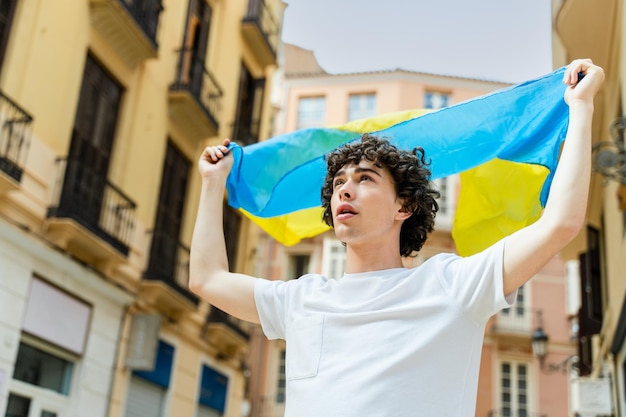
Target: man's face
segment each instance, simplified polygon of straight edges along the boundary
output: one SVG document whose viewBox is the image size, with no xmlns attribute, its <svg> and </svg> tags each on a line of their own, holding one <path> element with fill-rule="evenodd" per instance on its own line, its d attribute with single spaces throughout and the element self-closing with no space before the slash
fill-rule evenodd
<svg viewBox="0 0 626 417">
<path fill-rule="evenodd" d="M 334 229 L 338 239 L 349 245 L 363 243 L 386 244 L 390 241 L 397 244 L 402 223 L 409 215 L 401 211 L 402 206 L 401 201 L 396 198 L 395 188 L 391 175 L 387 169 L 378 167 L 366 160 L 361 160 L 358 165 L 350 164 L 345 166 L 337 172 L 333 180 L 333 194 L 331 200 L 331 206 Z"/>
</svg>

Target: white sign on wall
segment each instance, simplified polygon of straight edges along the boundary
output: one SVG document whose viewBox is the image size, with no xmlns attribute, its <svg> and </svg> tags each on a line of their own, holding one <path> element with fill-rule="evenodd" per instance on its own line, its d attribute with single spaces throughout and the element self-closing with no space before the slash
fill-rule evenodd
<svg viewBox="0 0 626 417">
<path fill-rule="evenodd" d="M 135 313 L 132 318 L 125 361 L 125 366 L 130 369 L 143 370 L 153 370 L 155 365 L 156 353 L 158 345 L 158 341 L 160 324 L 160 317 L 155 314 L 147 314 Z"/>
<path fill-rule="evenodd" d="M 579 378 L 572 381 L 572 411 L 577 414 L 600 415 L 608 415 L 612 414 L 611 388 L 609 378 Z"/>
<path fill-rule="evenodd" d="M 91 317 L 92 307 L 86 303 L 70 294 L 42 280 L 34 278 L 31 285 L 23 325 L 23 330 L 44 340 L 48 341 L 79 355 L 83 355 L 88 334 Z"/>
</svg>

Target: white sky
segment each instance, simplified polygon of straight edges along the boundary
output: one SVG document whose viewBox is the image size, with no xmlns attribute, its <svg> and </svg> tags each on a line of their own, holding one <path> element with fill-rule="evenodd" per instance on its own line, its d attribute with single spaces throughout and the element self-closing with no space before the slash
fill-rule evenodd
<svg viewBox="0 0 626 417">
<path fill-rule="evenodd" d="M 528 80 L 552 71 L 551 50 L 551 0 L 284 0 L 288 5 L 285 11 L 282 37 L 283 41 L 314 51 L 317 60 L 327 72 L 334 73 L 403 69 L 415 71 L 514 83 Z"/>
</svg>

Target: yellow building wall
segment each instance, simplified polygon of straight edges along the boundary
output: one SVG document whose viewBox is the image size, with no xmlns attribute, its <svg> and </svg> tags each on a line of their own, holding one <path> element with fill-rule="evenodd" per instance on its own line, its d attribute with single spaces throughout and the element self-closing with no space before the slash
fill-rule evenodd
<svg viewBox="0 0 626 417">
<path fill-rule="evenodd" d="M 199 196 L 200 183 L 196 160 L 204 147 L 230 137 L 236 117 L 241 65 L 245 64 L 255 78 L 266 78 L 259 140 L 267 139 L 273 110 L 270 100 L 273 74 L 277 65 L 259 62 L 257 52 L 242 37 L 242 19 L 246 16 L 249 2 L 244 0 L 206 0 L 213 10 L 205 65 L 218 82 L 223 92 L 217 135 L 210 137 L 189 137 L 171 121 L 168 99 L 169 89 L 177 74 L 178 54 L 185 33 L 189 1 L 163 0 L 157 35 L 158 52 L 156 57 L 139 62 L 129 62 L 93 24 L 93 1 L 59 0 L 52 1 L 22 0 L 18 2 L 0 77 L 0 89 L 34 117 L 31 140 L 19 190 L 0 198 L 0 213 L 35 233 L 40 239 L 45 240 L 47 224 L 46 212 L 52 201 L 58 173 L 55 158 L 68 156 L 87 54 L 91 53 L 123 88 L 111 158 L 107 179 L 136 202 L 135 227 L 129 255 L 116 269 L 102 271 L 102 278 L 111 284 L 121 286 L 136 298 L 130 311 L 166 315 L 158 309 L 159 303 L 142 292 L 142 275 L 146 268 L 156 214 L 167 141 L 171 139 L 191 163 L 181 236 L 182 244 L 190 245 Z M 237 358 L 217 360 L 220 350 L 215 341 L 203 334 L 209 306 L 201 301 L 196 309 L 174 318 L 164 317 L 159 337 L 173 345 L 176 351 L 165 416 L 195 416 L 202 364 L 208 365 L 229 377 L 226 417 L 239 417 L 244 397 L 244 375 Z M 110 417 L 124 416 L 131 371 L 123 366 L 130 329 L 128 313 L 120 339 L 111 392 Z M 254 268 L 252 255 L 260 232 L 243 219 L 239 269 L 245 271 Z M 264 0 L 280 27 L 285 4 L 280 0 Z"/>
</svg>

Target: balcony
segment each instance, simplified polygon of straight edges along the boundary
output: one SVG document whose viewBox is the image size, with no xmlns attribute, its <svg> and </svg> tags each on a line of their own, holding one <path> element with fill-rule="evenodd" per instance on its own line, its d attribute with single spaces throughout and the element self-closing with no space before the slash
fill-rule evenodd
<svg viewBox="0 0 626 417">
<path fill-rule="evenodd" d="M 83 162 L 64 158 L 57 158 L 58 176 L 55 186 L 53 204 L 48 210 L 48 220 L 47 237 L 58 246 L 107 275 L 113 272 L 113 268 L 127 259 L 135 222 L 135 204 L 120 190 L 108 181 L 105 177 Z"/>
<path fill-rule="evenodd" d="M 279 37 L 279 22 L 273 15 L 263 0 L 249 0 L 247 13 L 242 22 L 242 33 L 245 40 L 250 49 L 261 66 L 276 65 L 277 61 L 277 48 Z"/>
<path fill-rule="evenodd" d="M 189 289 L 189 260 L 190 252 L 188 248 L 173 238 L 162 232 L 155 232 L 153 236 L 148 267 L 143 277 L 144 279 L 141 284 L 141 291 L 145 299 L 149 300 L 157 309 L 168 317 L 177 320 L 186 312 L 194 311 L 198 303 L 198 299 Z"/>
<path fill-rule="evenodd" d="M 212 307 L 207 318 L 205 335 L 208 341 L 220 351 L 219 355 L 225 358 L 233 358 L 238 356 L 243 353 L 247 346 L 250 337 L 249 332 L 245 327 L 245 323 L 215 307 Z"/>
<path fill-rule="evenodd" d="M 125 62 L 132 68 L 145 59 L 157 57 L 158 46 L 156 38 L 160 14 L 163 8 L 160 0 L 90 0 L 90 16 L 93 27 L 108 43 L 112 50 L 116 51 Z"/>
<path fill-rule="evenodd" d="M 217 135 L 219 126 L 219 115 L 221 108 L 222 90 L 212 74 L 205 67 L 204 61 L 196 58 L 192 50 L 184 49 L 179 51 L 179 55 L 176 80 L 170 87 L 169 97 L 170 117 L 174 124 L 189 137 L 200 139 Z"/>
<path fill-rule="evenodd" d="M 0 91 L 0 195 L 19 188 L 22 176 L 24 163 L 30 143 L 30 126 L 33 119 L 29 114 L 24 111 L 21 107 Z"/>
<path fill-rule="evenodd" d="M 534 330 L 537 326 L 533 319 L 534 314 L 533 310 L 520 304 L 503 310 L 493 317 L 490 329 L 492 335 L 499 338 L 501 344 L 509 344 L 530 350 L 532 334 Z"/>
</svg>

